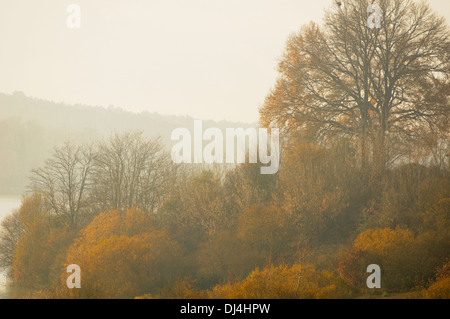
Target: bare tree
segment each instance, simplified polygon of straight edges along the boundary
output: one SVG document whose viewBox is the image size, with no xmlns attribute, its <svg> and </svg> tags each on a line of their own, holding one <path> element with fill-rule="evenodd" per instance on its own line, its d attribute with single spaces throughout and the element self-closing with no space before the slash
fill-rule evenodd
<svg viewBox="0 0 450 319">
<path fill-rule="evenodd" d="M 143 137 L 142 132 L 131 132 L 133 133 L 116 134 L 107 140 L 99 143 L 98 148 L 98 155 L 95 161 L 94 186 L 92 194 L 92 200 L 101 210 L 116 209 L 120 208 L 124 209 L 136 206 L 144 211 L 155 211 L 160 205 L 165 195 L 167 180 L 171 173 L 173 167 L 167 152 L 163 150 L 160 138 L 148 139 Z"/>
<path fill-rule="evenodd" d="M 407 0 L 383 0 L 377 1 L 381 10 L 381 28 L 368 28 L 367 21 L 369 14 L 367 9 L 372 0 L 346 0 L 344 8 L 337 6 L 327 13 L 323 27 L 313 24 L 308 25 L 288 40 L 286 51 L 279 65 L 280 76 L 273 91 L 269 94 L 260 112 L 262 125 L 275 125 L 285 128 L 296 135 L 299 130 L 322 142 L 341 136 L 351 137 L 359 147 L 362 164 L 373 162 L 377 168 L 383 169 L 401 148 L 408 148 L 418 137 L 437 131 L 448 131 L 450 79 L 450 46 L 449 31 L 444 19 L 436 15 L 426 3 Z"/>
<path fill-rule="evenodd" d="M 90 185 L 90 179 L 95 157 L 95 150 L 90 146 L 76 146 L 67 141 L 62 147 L 55 148 L 52 157 L 47 160 L 42 168 L 33 170 L 30 179 L 29 189 L 42 195 L 47 211 L 50 215 L 54 215 L 60 217 L 68 224 L 73 227 L 78 225 L 80 216 L 88 206 L 87 197 Z"/>
</svg>

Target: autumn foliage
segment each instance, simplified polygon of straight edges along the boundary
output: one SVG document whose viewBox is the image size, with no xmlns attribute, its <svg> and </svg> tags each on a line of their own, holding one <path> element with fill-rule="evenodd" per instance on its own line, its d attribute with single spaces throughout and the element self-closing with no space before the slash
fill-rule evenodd
<svg viewBox="0 0 450 319">
<path fill-rule="evenodd" d="M 130 298 L 147 292 L 153 292 L 175 281 L 180 274 L 182 263 L 179 244 L 169 238 L 168 234 L 163 230 L 158 230 L 155 226 L 154 218 L 150 215 L 134 209 L 125 212 L 113 211 L 100 214 L 83 230 L 73 245 L 69 248 L 66 259 L 67 264 L 78 264 L 83 270 L 83 280 L 87 285 L 80 291 L 81 297 L 111 298 L 109 297 Z M 62 276 L 64 281 L 66 276 Z"/>
<path fill-rule="evenodd" d="M 223 168 L 174 165 L 158 138 L 148 139 L 140 132 L 117 134 L 88 145 L 67 144 L 55 150 L 42 168 L 33 171 L 30 186 L 20 208 L 3 221 L 0 236 L 0 267 L 9 270 L 13 296 L 39 298 L 359 298 L 399 295 L 412 298 L 449 298 L 450 216 L 449 132 L 448 128 L 450 72 L 448 53 L 450 34 L 444 22 L 423 2 L 392 0 L 383 3 L 389 25 L 379 30 L 365 29 L 366 0 L 347 0 L 343 11 L 330 10 L 323 25 L 309 24 L 290 37 L 278 68 L 279 76 L 260 110 L 260 124 L 265 128 L 278 127 L 282 133 L 280 170 L 275 175 L 260 175 L 260 162 Z M 81 289 L 68 289 L 66 267 L 71 264 L 79 264 L 82 274 Z M 369 289 L 366 284 L 367 265 L 378 264 L 381 270 L 381 289 Z"/>
<path fill-rule="evenodd" d="M 219 285 L 213 288 L 210 297 L 224 299 L 323 299 L 346 298 L 351 297 L 351 290 L 344 284 L 340 278 L 327 271 L 323 271 L 319 272 L 309 265 L 305 266 L 296 264 L 290 267 L 285 265 L 275 266 L 268 266 L 260 270 L 258 268 L 251 272 L 243 281 L 232 284 Z"/>
</svg>

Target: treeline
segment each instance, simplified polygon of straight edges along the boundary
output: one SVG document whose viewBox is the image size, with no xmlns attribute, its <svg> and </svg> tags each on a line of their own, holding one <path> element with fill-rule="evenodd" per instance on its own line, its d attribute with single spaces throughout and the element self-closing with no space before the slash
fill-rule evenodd
<svg viewBox="0 0 450 319">
<path fill-rule="evenodd" d="M 438 297 L 448 292 L 450 178 L 446 169 L 415 164 L 406 164 L 387 170 L 382 179 L 360 169 L 352 145 L 343 141 L 328 149 L 294 139 L 284 148 L 282 166 L 278 175 L 261 175 L 257 164 L 244 164 L 228 171 L 193 169 L 173 165 L 157 139 L 147 139 L 139 132 L 113 136 L 92 145 L 76 146 L 68 143 L 55 151 L 42 168 L 33 171 L 28 194 L 23 200 L 21 208 L 3 221 L 0 253 L 2 266 L 10 269 L 12 296 L 44 297 L 117 298 L 150 297 L 155 298 L 202 297 L 231 298 L 338 298 L 353 297 L 370 293 L 365 283 L 367 265 L 380 264 L 383 278 L 382 291 L 386 293 L 411 292 L 417 294 L 427 288 L 437 290 Z M 64 269 L 70 264 L 78 264 L 82 271 L 82 288 L 70 290 L 66 287 L 67 274 Z"/>
<path fill-rule="evenodd" d="M 449 169 L 450 33 L 444 19 L 434 14 L 426 3 L 406 0 L 380 1 L 382 28 L 367 29 L 367 0 L 347 0 L 344 7 L 329 9 L 321 26 L 311 23 L 290 37 L 278 67 L 279 77 L 260 110 L 261 127 L 279 127 L 282 137 L 281 164 L 277 175 L 261 175 L 259 164 L 243 164 L 229 169 L 174 165 L 158 140 L 148 138 L 139 133 L 121 133 L 88 145 L 67 144 L 57 149 L 41 168 L 33 171 L 21 208 L 3 221 L 0 242 L 0 263 L 11 272 L 13 296 L 93 298 L 209 298 L 331 298 L 366 297 L 372 294 L 400 294 L 405 297 L 450 298 L 450 182 Z M 68 264 L 80 265 L 82 273 L 82 288 L 69 290 L 66 286 Z M 367 265 L 376 264 L 381 268 L 381 289 L 367 289 Z"/>
<path fill-rule="evenodd" d="M 178 127 L 192 128 L 193 118 L 186 116 L 166 116 L 155 113 L 144 112 L 138 113 L 128 112 L 116 107 L 111 106 L 107 108 L 75 104 L 73 105 L 39 99 L 27 96 L 20 92 L 15 92 L 11 94 L 0 94 L 0 195 L 21 195 L 24 191 L 27 184 L 30 170 L 41 166 L 54 147 L 63 145 L 66 140 L 79 144 L 91 141 L 114 132 L 123 133 L 139 129 L 147 137 L 161 136 L 164 144 L 168 150 L 171 146 L 170 138 L 172 130 Z M 254 125 L 239 123 L 204 121 L 206 125 L 219 128 L 234 127 L 249 127 Z"/>
</svg>

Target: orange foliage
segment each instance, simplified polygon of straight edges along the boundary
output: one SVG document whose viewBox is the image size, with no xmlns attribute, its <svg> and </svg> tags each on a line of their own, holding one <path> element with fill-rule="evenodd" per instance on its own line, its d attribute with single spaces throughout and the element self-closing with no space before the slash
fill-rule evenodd
<svg viewBox="0 0 450 319">
<path fill-rule="evenodd" d="M 96 217 L 91 224 L 86 227 L 69 251 L 66 260 L 67 264 L 77 264 L 81 267 L 82 287 L 79 291 L 74 291 L 75 296 L 83 297 L 122 298 L 128 298 L 155 291 L 175 280 L 178 273 L 180 250 L 178 244 L 171 240 L 165 231 L 156 229 L 151 215 L 132 209 L 125 213 L 115 211 L 104 213 Z M 64 282 L 68 275 L 64 273 Z"/>
<path fill-rule="evenodd" d="M 20 288 L 45 289 L 57 282 L 57 277 L 58 270 L 63 261 L 65 251 L 72 241 L 75 236 L 74 231 L 65 226 L 56 226 L 44 211 L 41 196 L 35 194 L 24 199 L 18 212 L 20 222 L 23 227 L 23 232 L 18 241 L 14 249 L 14 256 L 11 267 L 13 276 L 16 286 Z"/>
<path fill-rule="evenodd" d="M 450 277 L 446 277 L 439 280 L 433 283 L 425 292 L 425 298 L 430 299 L 450 299 Z"/>
<path fill-rule="evenodd" d="M 339 278 L 328 272 L 318 272 L 311 266 L 305 266 L 297 264 L 291 267 L 284 265 L 276 266 L 269 266 L 261 270 L 257 269 L 252 272 L 245 280 L 232 284 L 219 285 L 213 288 L 209 297 L 223 299 L 267 299 L 272 298 L 277 299 L 294 299 L 343 298 L 351 296 L 351 292 L 343 283 Z"/>
<path fill-rule="evenodd" d="M 353 245 L 355 249 L 375 254 L 387 254 L 388 252 L 395 251 L 399 252 L 401 250 L 406 248 L 414 239 L 414 235 L 410 230 L 402 229 L 398 228 L 394 230 L 389 228 L 384 229 L 368 230 L 360 234 L 356 239 Z"/>
</svg>

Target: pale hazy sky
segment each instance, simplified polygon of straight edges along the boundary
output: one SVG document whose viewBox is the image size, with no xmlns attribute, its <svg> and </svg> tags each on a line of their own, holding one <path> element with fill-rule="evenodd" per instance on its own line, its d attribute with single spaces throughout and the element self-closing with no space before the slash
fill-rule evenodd
<svg viewBox="0 0 450 319">
<path fill-rule="evenodd" d="M 188 115 L 201 119 L 229 120 L 251 122 L 258 121 L 258 109 L 276 78 L 276 64 L 283 51 L 287 37 L 310 20 L 321 22 L 323 10 L 331 5 L 333 0 L 40 0 L 0 0 L 0 92 L 9 93 L 22 90 L 27 95 L 63 102 L 105 106 L 113 105 L 135 112 L 146 110 L 163 114 Z M 81 29 L 71 30 L 66 27 L 67 5 L 75 3 L 81 7 Z M 430 0 L 431 7 L 450 21 L 450 0 Z"/>
</svg>

